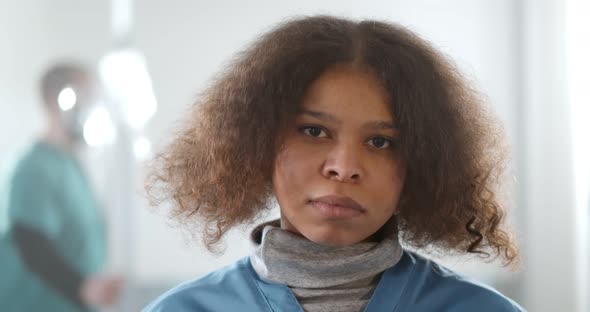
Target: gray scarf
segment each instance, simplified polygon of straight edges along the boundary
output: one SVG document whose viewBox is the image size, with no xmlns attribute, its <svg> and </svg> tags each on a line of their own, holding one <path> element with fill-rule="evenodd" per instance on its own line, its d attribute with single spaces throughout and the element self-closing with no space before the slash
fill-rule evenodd
<svg viewBox="0 0 590 312">
<path fill-rule="evenodd" d="M 362 242 L 351 246 L 341 247 L 334 247 L 317 244 L 303 237 L 281 229 L 279 220 L 275 220 L 258 226 L 251 234 L 251 243 L 253 250 L 251 257 L 251 262 L 254 269 L 260 277 L 266 280 L 288 285 L 305 311 L 313 312 L 336 311 L 362 311 L 370 298 L 382 272 L 396 264 L 402 256 L 402 248 L 395 233 L 391 234 L 376 242 Z"/>
</svg>

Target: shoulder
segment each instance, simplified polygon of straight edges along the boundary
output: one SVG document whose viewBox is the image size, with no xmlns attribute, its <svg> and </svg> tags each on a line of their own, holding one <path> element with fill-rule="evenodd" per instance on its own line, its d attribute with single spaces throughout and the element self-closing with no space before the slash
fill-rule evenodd
<svg viewBox="0 0 590 312">
<path fill-rule="evenodd" d="M 58 164 L 43 156 L 41 152 L 37 148 L 33 147 L 14 162 L 13 167 L 6 172 L 8 176 L 4 180 L 5 191 L 9 199 L 11 207 L 22 206 L 38 209 L 41 202 L 45 204 L 49 203 L 53 199 L 62 191 L 64 182 L 61 169 Z M 20 209 L 11 209 L 13 213 Z M 31 193 L 32 189 L 35 192 Z"/>
<path fill-rule="evenodd" d="M 15 161 L 14 167 L 11 173 L 13 183 L 19 185 L 19 182 L 23 182 L 29 185 L 32 183 L 42 183 L 47 185 L 47 182 L 52 182 L 59 181 L 59 178 L 52 174 L 52 169 L 56 169 L 57 162 L 53 161 L 52 157 L 47 157 L 39 145 L 33 145 Z"/>
<path fill-rule="evenodd" d="M 234 309 L 238 307 L 240 303 L 245 303 L 250 299 L 256 296 L 252 294 L 257 288 L 252 277 L 251 269 L 247 258 L 244 258 L 231 265 L 220 269 L 200 278 L 185 282 L 171 289 L 163 294 L 150 304 L 144 308 L 143 312 L 174 311 L 205 311 Z"/>
<path fill-rule="evenodd" d="M 413 264 L 413 271 L 409 286 L 407 291 L 412 293 L 414 298 L 419 297 L 421 301 L 433 306 L 438 306 L 441 310 L 450 311 L 470 311 L 519 312 L 525 310 L 516 303 L 493 288 L 480 282 L 464 276 L 442 266 L 436 262 L 411 252 L 406 251 L 406 255 Z"/>
</svg>

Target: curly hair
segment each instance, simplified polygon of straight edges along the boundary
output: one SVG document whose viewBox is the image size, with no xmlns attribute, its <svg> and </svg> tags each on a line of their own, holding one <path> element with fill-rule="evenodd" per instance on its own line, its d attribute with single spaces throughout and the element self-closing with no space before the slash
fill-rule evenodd
<svg viewBox="0 0 590 312">
<path fill-rule="evenodd" d="M 505 138 L 499 123 L 486 107 L 482 97 L 466 82 L 453 63 L 414 33 L 399 25 L 373 20 L 355 21 L 329 16 L 313 16 L 289 20 L 270 30 L 237 56 L 199 97 L 181 131 L 166 150 L 156 157 L 146 185 L 153 206 L 165 201 L 172 203 L 172 218 L 187 226 L 191 233 L 201 235 L 210 250 L 217 245 L 225 233 L 235 226 L 248 224 L 271 207 L 273 165 L 285 128 L 300 111 L 303 97 L 310 84 L 324 72 L 339 64 L 361 65 L 375 75 L 389 93 L 391 108 L 400 132 L 400 151 L 407 164 L 407 173 L 396 216 L 397 228 L 404 243 L 417 248 L 431 248 L 448 253 L 476 254 L 486 258 L 503 258 L 506 266 L 518 259 L 518 250 L 505 224 L 506 215 L 499 189 L 503 184 L 508 152 Z"/>
</svg>

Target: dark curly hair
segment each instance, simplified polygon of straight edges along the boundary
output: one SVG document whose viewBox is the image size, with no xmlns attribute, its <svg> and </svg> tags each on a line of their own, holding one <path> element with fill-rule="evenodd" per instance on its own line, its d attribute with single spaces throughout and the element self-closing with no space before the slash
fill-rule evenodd
<svg viewBox="0 0 590 312">
<path fill-rule="evenodd" d="M 368 69 L 382 84 L 389 93 L 391 106 L 400 134 L 400 151 L 407 163 L 407 173 L 396 216 L 397 228 L 404 243 L 417 248 L 429 248 L 447 253 L 470 253 L 493 258 L 502 257 L 506 265 L 517 262 L 518 250 L 504 223 L 506 215 L 499 189 L 503 183 L 508 151 L 500 124 L 487 109 L 480 95 L 470 87 L 454 65 L 427 42 L 405 28 L 392 23 L 370 20 L 356 21 L 328 16 L 314 16 L 289 20 L 263 35 L 235 58 L 204 92 L 193 106 L 184 127 L 166 151 L 156 157 L 147 182 L 147 190 L 154 205 L 167 201 L 173 204 L 172 217 L 186 226 L 191 233 L 201 235 L 210 250 L 217 245 L 224 234 L 234 226 L 251 224 L 261 213 L 271 207 L 273 165 L 285 128 L 299 112 L 303 96 L 311 83 L 327 70 L 337 65 L 354 64 Z"/>
</svg>

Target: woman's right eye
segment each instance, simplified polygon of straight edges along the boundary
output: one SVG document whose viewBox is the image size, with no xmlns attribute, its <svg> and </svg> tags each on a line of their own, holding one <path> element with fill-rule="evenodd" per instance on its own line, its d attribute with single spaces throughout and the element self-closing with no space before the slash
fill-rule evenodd
<svg viewBox="0 0 590 312">
<path fill-rule="evenodd" d="M 300 129 L 304 134 L 314 137 L 322 138 L 327 136 L 326 132 L 321 127 L 313 126 L 305 126 Z"/>
</svg>

